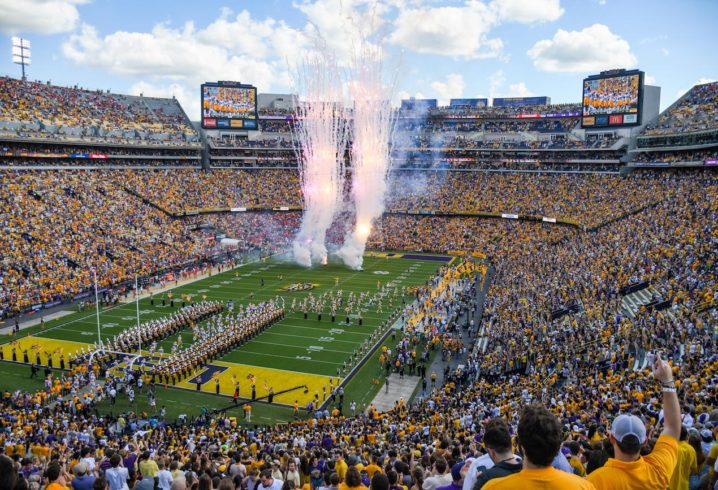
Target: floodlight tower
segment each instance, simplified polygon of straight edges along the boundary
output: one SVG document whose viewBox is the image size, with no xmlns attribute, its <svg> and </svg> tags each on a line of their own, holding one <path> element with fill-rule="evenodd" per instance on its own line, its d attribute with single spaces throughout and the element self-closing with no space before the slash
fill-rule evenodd
<svg viewBox="0 0 718 490">
<path fill-rule="evenodd" d="M 12 38 L 12 57 L 13 63 L 22 65 L 22 80 L 26 82 L 25 66 L 31 64 L 31 41 L 14 36 Z"/>
</svg>

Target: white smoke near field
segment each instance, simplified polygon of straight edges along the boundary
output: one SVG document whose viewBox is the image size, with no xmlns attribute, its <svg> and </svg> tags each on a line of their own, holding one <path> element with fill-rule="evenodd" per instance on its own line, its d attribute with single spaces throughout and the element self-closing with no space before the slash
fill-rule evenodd
<svg viewBox="0 0 718 490">
<path fill-rule="evenodd" d="M 354 228 L 347 236 L 338 254 L 346 265 L 354 269 L 361 269 L 363 262 L 363 256 L 370 233 L 384 211 L 387 180 L 390 163 L 389 144 L 393 126 L 393 115 L 391 107 L 392 89 L 383 79 L 383 46 L 363 42 L 352 60 L 349 88 L 351 98 L 353 102 L 352 147 L 351 151 L 352 173 L 352 193 L 356 220 Z"/>
<path fill-rule="evenodd" d="M 334 55 L 323 51 L 310 54 L 299 69 L 297 79 L 300 100 L 297 110 L 298 123 L 295 127 L 295 144 L 299 165 L 300 183 L 304 198 L 304 211 L 300 229 L 293 243 L 294 260 L 300 265 L 309 267 L 314 263 L 327 263 L 326 233 L 341 205 L 345 173 L 345 156 L 349 134 L 348 115 L 345 109 L 341 75 Z"/>
</svg>

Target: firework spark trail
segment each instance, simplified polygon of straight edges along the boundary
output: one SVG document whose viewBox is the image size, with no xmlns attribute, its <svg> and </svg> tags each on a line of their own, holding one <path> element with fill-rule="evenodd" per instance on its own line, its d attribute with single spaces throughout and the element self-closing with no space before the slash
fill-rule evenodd
<svg viewBox="0 0 718 490">
<path fill-rule="evenodd" d="M 296 126 L 295 143 L 299 165 L 300 183 L 304 198 L 304 212 L 299 232 L 293 243 L 294 260 L 300 265 L 308 267 L 315 263 L 326 263 L 327 253 L 325 242 L 326 233 L 342 201 L 345 170 L 345 155 L 348 137 L 348 119 L 344 105 L 341 78 L 336 59 L 328 53 L 317 53 L 308 57 L 299 72 L 299 81 L 304 98 L 299 105 L 297 111 L 299 122 Z"/>
<path fill-rule="evenodd" d="M 352 161 L 352 192 L 356 216 L 355 228 L 345 237 L 344 243 L 338 253 L 346 265 L 354 269 L 361 269 L 367 240 L 376 220 L 381 217 L 385 206 L 385 194 L 387 187 L 387 177 L 390 164 L 389 143 L 393 126 L 393 120 L 390 102 L 391 96 L 391 88 L 383 83 L 383 52 L 381 46 L 364 43 L 353 60 L 350 93 L 354 103 L 353 112 L 353 135 L 351 155 Z"/>
</svg>

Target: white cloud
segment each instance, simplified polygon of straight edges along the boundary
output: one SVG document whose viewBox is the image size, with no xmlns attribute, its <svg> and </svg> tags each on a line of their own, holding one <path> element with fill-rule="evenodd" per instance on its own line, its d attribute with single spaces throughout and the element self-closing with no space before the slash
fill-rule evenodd
<svg viewBox="0 0 718 490">
<path fill-rule="evenodd" d="M 654 75 L 646 74 L 645 77 L 645 84 L 650 85 L 654 85 L 658 82 L 657 81 Z"/>
<path fill-rule="evenodd" d="M 575 72 L 584 73 L 615 68 L 631 68 L 635 67 L 637 60 L 635 56 L 631 51 L 629 43 L 619 36 L 611 32 L 607 26 L 600 24 L 595 24 L 580 31 L 566 31 L 560 28 L 552 39 L 540 40 L 527 53 L 534 61 L 534 66 L 540 70 L 554 72 Z"/>
<path fill-rule="evenodd" d="M 564 10 L 560 5 L 560 0 L 494 0 L 491 5 L 497 9 L 500 20 L 517 22 L 526 24 L 538 22 L 542 22 L 555 21 L 563 15 Z"/>
<path fill-rule="evenodd" d="M 509 84 L 508 89 L 504 89 L 506 81 L 506 77 L 502 69 L 500 69 L 488 76 L 489 86 L 489 98 L 502 97 L 526 97 L 536 95 L 527 87 L 525 82 L 518 82 Z"/>
<path fill-rule="evenodd" d="M 78 64 L 107 70 L 111 73 L 129 76 L 185 82 L 199 89 L 199 83 L 208 80 L 234 80 L 257 85 L 261 90 L 268 91 L 272 89 L 286 88 L 286 64 L 278 58 L 277 50 L 282 48 L 281 44 L 287 37 L 277 40 L 264 41 L 259 34 L 253 42 L 258 46 L 266 42 L 265 52 L 272 52 L 273 56 L 259 57 L 254 53 L 246 53 L 243 49 L 229 48 L 208 39 L 207 30 L 197 31 L 192 23 L 187 23 L 180 30 L 159 23 L 149 32 L 136 32 L 118 31 L 101 37 L 95 28 L 86 24 L 63 44 L 62 49 L 65 56 Z M 248 19 L 240 14 L 238 24 L 246 23 Z M 287 26 L 278 24 L 284 35 Z M 235 28 L 226 24 L 227 31 Z M 275 25 L 265 21 L 264 25 Z"/>
<path fill-rule="evenodd" d="M 454 98 L 462 98 L 465 87 L 465 83 L 462 75 L 457 73 L 452 73 L 447 76 L 446 81 L 436 81 L 431 83 L 431 87 L 438 97 L 439 101 L 438 102 L 440 106 L 445 106 L 449 104 L 449 99 Z"/>
<path fill-rule="evenodd" d="M 308 23 L 304 30 L 320 45 L 325 45 L 336 52 L 338 60 L 344 64 L 350 60 L 354 47 L 358 45 L 361 40 L 372 41 L 375 34 L 385 27 L 386 21 L 384 17 L 387 12 L 393 6 L 391 0 L 302 0 L 293 2 L 294 7 L 298 9 L 306 16 Z"/>
<path fill-rule="evenodd" d="M 527 88 L 525 82 L 514 83 L 509 85 L 509 91 L 507 96 L 512 97 L 526 97 L 536 95 L 532 91 Z"/>
<path fill-rule="evenodd" d="M 500 69 L 493 73 L 489 77 L 489 97 L 491 98 L 499 96 L 501 88 L 504 84 L 506 80 L 503 70 Z"/>
<path fill-rule="evenodd" d="M 697 82 L 696 82 L 698 85 L 710 83 L 718 81 L 717 80 L 713 78 L 699 78 Z"/>
<path fill-rule="evenodd" d="M 181 105 L 191 120 L 199 120 L 201 111 L 200 108 L 200 95 L 199 90 L 189 91 L 184 84 L 173 83 L 166 85 L 160 85 L 149 83 L 144 81 L 140 81 L 131 86 L 128 92 L 131 95 L 143 95 L 147 97 L 157 97 L 168 98 L 175 97 Z"/>
<path fill-rule="evenodd" d="M 499 19 L 496 10 L 476 0 L 470 0 L 462 7 L 447 6 L 432 8 L 426 7 L 403 9 L 394 21 L 394 30 L 389 38 L 391 42 L 416 52 L 438 54 L 467 59 L 495 58 L 500 56 L 503 46 L 501 39 L 488 37 L 490 30 L 497 25 Z"/>
<path fill-rule="evenodd" d="M 84 0 L 0 0 L 0 32 L 11 35 L 18 34 L 54 34 L 73 30 L 79 21 L 80 16 L 76 6 L 87 2 Z"/>
</svg>

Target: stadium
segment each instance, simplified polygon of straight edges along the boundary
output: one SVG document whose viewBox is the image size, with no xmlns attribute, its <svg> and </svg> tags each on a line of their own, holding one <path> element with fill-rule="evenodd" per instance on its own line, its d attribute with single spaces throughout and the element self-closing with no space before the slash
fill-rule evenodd
<svg viewBox="0 0 718 490">
<path fill-rule="evenodd" d="M 190 98 L 108 90 L 114 67 L 102 75 L 103 89 L 81 89 L 80 69 L 73 84 L 33 79 L 41 28 L 12 20 L 22 1 L 0 2 L 13 60 L 0 82 L 0 490 L 107 490 L 267 490 L 470 490 L 515 488 L 638 489 L 713 489 L 718 482 L 718 82 L 703 80 L 673 96 L 635 63 L 562 73 L 569 86 L 542 95 L 468 96 L 464 88 L 432 98 L 400 92 L 392 84 L 392 46 L 402 45 L 400 28 L 383 41 L 358 37 L 351 56 L 324 40 L 300 56 L 285 93 L 260 81 L 203 77 Z M 397 26 L 415 7 L 373 2 L 344 8 L 395 13 Z M 318 32 L 327 26 L 313 18 L 309 6 L 333 2 L 295 4 Z M 72 31 L 64 56 L 78 58 L 77 31 Z M 508 17 L 499 0 L 479 4 Z M 335 23 L 348 31 L 350 15 L 342 10 Z M 37 16 L 62 13 L 44 2 Z M 278 37 L 288 25 L 264 23 Z M 59 2 L 84 15 L 82 2 Z M 129 36 L 121 49 L 138 49 Z M 560 8 L 558 0 L 536 2 Z"/>
</svg>

